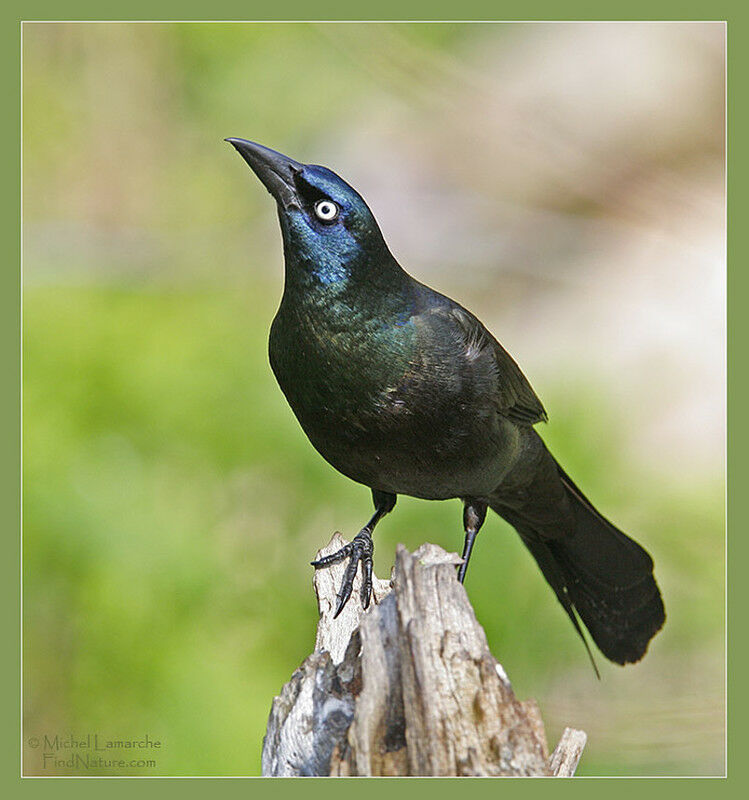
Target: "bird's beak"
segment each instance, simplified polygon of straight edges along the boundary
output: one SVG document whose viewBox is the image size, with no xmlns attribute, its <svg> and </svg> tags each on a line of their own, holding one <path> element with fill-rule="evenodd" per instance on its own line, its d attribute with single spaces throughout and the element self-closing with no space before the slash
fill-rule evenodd
<svg viewBox="0 0 749 800">
<path fill-rule="evenodd" d="M 238 138 L 227 138 L 226 141 L 233 145 L 242 157 L 252 169 L 271 195 L 275 198 L 282 207 L 298 206 L 298 200 L 293 178 L 294 174 L 302 171 L 303 165 L 284 155 L 262 145 L 246 140 Z"/>
</svg>

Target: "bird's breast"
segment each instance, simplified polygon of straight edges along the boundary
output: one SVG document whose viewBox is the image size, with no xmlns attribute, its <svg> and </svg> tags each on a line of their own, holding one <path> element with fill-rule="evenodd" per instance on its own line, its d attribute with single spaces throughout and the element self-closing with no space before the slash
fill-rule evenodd
<svg viewBox="0 0 749 800">
<path fill-rule="evenodd" d="M 488 488 L 500 468 L 497 459 L 505 447 L 500 440 L 512 435 L 501 423 L 491 402 L 476 399 L 485 393 L 470 373 L 463 373 L 425 341 L 416 323 L 405 313 L 389 316 L 387 325 L 379 317 L 338 308 L 332 302 L 328 308 L 286 310 L 282 304 L 271 328 L 269 347 L 271 365 L 280 386 L 310 441 L 329 463 L 354 480 L 382 490 L 429 498 L 458 497 L 463 490 Z"/>
<path fill-rule="evenodd" d="M 329 307 L 297 308 L 290 314 L 282 306 L 272 325 L 269 346 L 271 365 L 278 382 L 303 426 L 331 424 L 360 427 L 368 414 L 377 410 L 381 395 L 399 384 L 408 369 L 408 357 L 412 336 L 407 325 L 393 330 L 367 314 L 339 307 L 332 301 Z"/>
</svg>

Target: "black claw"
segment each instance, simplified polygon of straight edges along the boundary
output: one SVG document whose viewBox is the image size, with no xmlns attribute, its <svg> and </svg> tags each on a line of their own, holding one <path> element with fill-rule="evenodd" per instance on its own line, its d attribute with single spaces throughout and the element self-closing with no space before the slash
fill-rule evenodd
<svg viewBox="0 0 749 800">
<path fill-rule="evenodd" d="M 323 557 L 309 563 L 316 568 L 326 567 L 344 560 L 347 557 L 351 554 L 354 548 L 352 543 L 349 543 L 334 553 Z"/>
<path fill-rule="evenodd" d="M 338 595 L 338 600 L 334 617 L 337 618 L 350 598 L 359 563 L 362 562 L 362 586 L 360 595 L 363 608 L 367 608 L 370 601 L 372 582 L 372 561 L 373 545 L 369 531 L 364 529 L 355 537 L 353 541 L 334 553 L 310 563 L 316 568 L 326 567 L 350 557 Z"/>
<path fill-rule="evenodd" d="M 361 555 L 361 548 L 355 546 L 345 572 L 341 588 L 339 592 L 339 601 L 337 610 L 334 618 L 338 616 L 345 606 L 351 596 L 353 585 Z"/>
<path fill-rule="evenodd" d="M 368 608 L 370 601 L 372 589 L 372 577 L 373 565 L 371 555 L 369 557 L 362 560 L 362 573 L 363 571 L 361 591 L 360 594 L 362 607 L 366 609 Z"/>
<path fill-rule="evenodd" d="M 338 601 L 336 609 L 333 618 L 337 618 L 343 610 L 350 597 L 351 593 L 351 587 L 346 585 L 344 580 L 344 584 L 341 589 L 341 592 L 338 597 Z"/>
</svg>

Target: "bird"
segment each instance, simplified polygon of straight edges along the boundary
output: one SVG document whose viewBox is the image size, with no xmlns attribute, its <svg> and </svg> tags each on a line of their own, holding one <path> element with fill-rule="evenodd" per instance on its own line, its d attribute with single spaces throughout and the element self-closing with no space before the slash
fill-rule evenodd
<svg viewBox="0 0 749 800">
<path fill-rule="evenodd" d="M 638 662 L 665 621 L 665 610 L 649 552 L 600 514 L 549 451 L 535 426 L 548 420 L 544 406 L 513 358 L 470 310 L 410 276 L 391 253 L 373 213 L 357 191 L 329 168 L 300 162 L 256 142 L 234 137 L 228 139 L 276 202 L 282 238 L 285 269 L 283 294 L 269 334 L 269 359 L 273 373 L 301 427 L 318 453 L 339 472 L 371 490 L 375 513 L 342 549 L 310 563 L 318 570 L 348 559 L 336 604 L 337 617 L 349 600 L 360 564 L 362 573 L 360 600 L 366 610 L 371 598 L 375 526 L 395 507 L 398 494 L 429 500 L 462 500 L 464 544 L 457 579 L 463 583 L 476 540 L 490 508 L 515 528 L 582 640 L 599 678 L 583 625 L 604 657 L 620 665 Z"/>
</svg>

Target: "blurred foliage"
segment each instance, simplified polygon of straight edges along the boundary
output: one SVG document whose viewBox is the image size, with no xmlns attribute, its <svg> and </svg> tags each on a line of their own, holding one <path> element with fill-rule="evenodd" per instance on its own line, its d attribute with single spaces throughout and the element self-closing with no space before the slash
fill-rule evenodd
<svg viewBox="0 0 749 800">
<path fill-rule="evenodd" d="M 389 94 L 392 104 L 417 102 L 387 69 L 410 47 L 449 62 L 489 38 L 497 48 L 521 35 L 520 28 L 444 25 L 383 26 L 249 25 L 111 25 L 26 25 L 24 35 L 24 675 L 26 734 L 99 732 L 122 738 L 147 734 L 164 742 L 155 774 L 237 775 L 259 773 L 260 744 L 272 698 L 313 646 L 316 616 L 309 560 L 337 528 L 351 536 L 369 516 L 370 492 L 338 475 L 311 448 L 286 405 L 267 365 L 266 336 L 280 293 L 280 247 L 269 200 L 220 140 L 225 135 L 247 135 L 288 148 L 342 135 L 364 100 Z M 584 726 L 591 738 L 579 774 L 700 774 L 721 772 L 723 755 L 723 476 L 706 473 L 694 481 L 633 461 L 611 387 L 602 386 L 581 363 L 578 370 L 542 387 L 553 420 L 541 433 L 573 477 L 609 517 L 644 543 L 655 558 L 669 618 L 642 665 L 623 670 L 602 663 L 603 682 L 596 682 L 574 632 L 516 535 L 495 515 L 486 522 L 466 585 L 479 618 L 521 697 L 538 698 L 552 747 L 564 724 Z M 396 511 L 377 528 L 376 573 L 387 576 L 398 541 L 412 549 L 427 539 L 453 551 L 462 545 L 459 504 L 399 499 Z M 352 68 L 351 47 L 367 50 L 361 69 Z M 27 754 L 27 772 L 39 771 L 35 753 Z"/>
<path fill-rule="evenodd" d="M 33 727 L 149 731 L 167 741 L 160 773 L 255 773 L 270 699 L 311 648 L 316 617 L 308 559 L 334 529 L 355 532 L 369 512 L 368 492 L 339 476 L 313 452 L 281 398 L 265 360 L 265 335 L 272 312 L 267 293 L 150 292 L 104 289 L 53 289 L 27 291 L 25 309 L 25 542 L 26 688 Z M 550 423 L 545 438 L 589 491 L 626 529 L 634 529 L 655 555 L 669 613 L 668 626 L 653 644 L 651 660 L 678 653 L 682 669 L 689 669 L 690 657 L 719 636 L 722 611 L 721 505 L 719 494 L 708 487 L 648 486 L 629 473 L 617 454 L 617 422 L 603 411 L 590 414 L 588 386 L 557 392 L 567 423 Z M 478 615 L 521 695 L 542 696 L 542 687 L 566 670 L 582 671 L 590 692 L 600 692 L 573 632 L 519 540 L 501 520 L 491 516 L 482 535 L 468 585 Z M 412 547 L 427 539 L 458 550 L 461 540 L 459 503 L 430 504 L 401 497 L 397 511 L 378 528 L 376 572 L 387 575 L 397 541 Z M 584 771 L 596 773 L 594 740 Z M 635 510 L 626 500 L 632 490 L 640 492 Z M 605 683 L 616 668 L 603 664 Z"/>
</svg>

